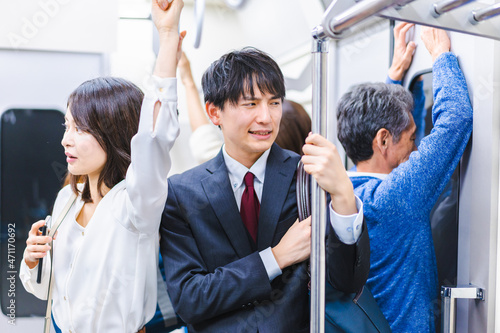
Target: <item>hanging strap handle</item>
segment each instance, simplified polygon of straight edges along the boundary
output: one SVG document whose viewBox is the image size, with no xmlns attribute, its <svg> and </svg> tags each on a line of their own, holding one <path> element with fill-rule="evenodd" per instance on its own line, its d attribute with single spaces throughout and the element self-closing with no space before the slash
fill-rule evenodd
<svg viewBox="0 0 500 333">
<path fill-rule="evenodd" d="M 50 331 L 51 320 L 52 302 L 53 275 L 53 241 L 50 242 L 51 250 L 49 251 L 51 260 L 51 264 L 49 278 L 49 284 L 47 296 L 47 306 L 45 318 L 44 329 L 44 333 L 49 333 Z M 75 202 L 77 197 L 73 192 L 72 194 L 55 223 L 51 227 L 48 236 L 53 237 L 62 222 Z"/>
</svg>

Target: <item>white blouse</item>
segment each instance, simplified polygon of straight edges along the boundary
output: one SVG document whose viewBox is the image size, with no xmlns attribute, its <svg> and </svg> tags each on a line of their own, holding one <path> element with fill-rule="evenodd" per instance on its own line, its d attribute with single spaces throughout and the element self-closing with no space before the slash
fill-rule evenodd
<svg viewBox="0 0 500 333">
<path fill-rule="evenodd" d="M 87 226 L 83 228 L 75 221 L 83 205 L 80 195 L 59 228 L 57 238 L 54 242 L 54 268 L 53 315 L 56 323 L 63 332 L 137 332 L 154 316 L 157 300 L 157 273 L 159 242 L 159 226 L 167 195 L 167 175 L 171 166 L 169 152 L 179 132 L 177 113 L 177 82 L 175 78 L 162 79 L 153 77 L 152 89 L 146 93 L 142 106 L 138 133 L 133 137 L 131 145 L 131 164 L 127 172 L 126 179 L 117 184 L 102 198 Z M 42 300 L 47 298 L 50 258 L 46 256 L 43 263 L 42 284 L 36 284 L 38 266 L 29 270 L 23 259 L 20 272 L 20 278 L 26 290 Z M 71 195 L 71 186 L 66 186 L 59 193 L 55 202 L 52 216 L 55 221 Z M 158 99 L 161 103 L 160 113 L 153 131 L 153 107 Z"/>
</svg>

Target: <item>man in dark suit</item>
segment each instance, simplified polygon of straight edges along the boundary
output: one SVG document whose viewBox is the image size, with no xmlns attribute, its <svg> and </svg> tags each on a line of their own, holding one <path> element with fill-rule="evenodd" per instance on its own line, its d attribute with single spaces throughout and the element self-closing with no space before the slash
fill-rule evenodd
<svg viewBox="0 0 500 333">
<path fill-rule="evenodd" d="M 190 332 L 309 332 L 308 269 L 311 226 L 310 218 L 298 223 L 295 177 L 299 156 L 274 144 L 279 127 L 285 90 L 283 76 L 278 65 L 266 54 L 251 47 L 225 55 L 213 63 L 205 73 L 202 81 L 208 117 L 222 130 L 225 143 L 219 154 L 213 159 L 180 175 L 169 178 L 169 192 L 161 226 L 161 251 L 164 259 L 168 291 L 176 311 L 183 320 L 188 323 Z M 369 243 L 363 223 L 360 200 L 354 197 L 353 189 L 334 145 L 318 134 L 311 134 L 306 140 L 302 159 L 306 170 L 330 196 L 327 235 L 327 278 L 337 289 L 347 292 L 357 292 L 366 281 L 369 267 Z"/>
</svg>

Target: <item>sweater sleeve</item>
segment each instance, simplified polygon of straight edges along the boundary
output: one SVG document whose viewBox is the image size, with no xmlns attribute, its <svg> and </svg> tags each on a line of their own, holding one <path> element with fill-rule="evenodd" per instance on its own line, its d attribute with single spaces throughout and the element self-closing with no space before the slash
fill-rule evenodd
<svg viewBox="0 0 500 333">
<path fill-rule="evenodd" d="M 466 82 L 455 55 L 448 52 L 438 57 L 433 66 L 433 86 L 434 104 L 432 112 L 434 127 L 429 135 L 423 138 L 417 151 L 411 153 L 409 160 L 401 164 L 391 172 L 385 180 L 378 186 L 371 199 L 377 202 L 379 207 L 387 207 L 388 213 L 392 211 L 411 210 L 418 211 L 423 214 L 428 214 L 459 162 L 471 135 L 473 115 Z"/>
</svg>

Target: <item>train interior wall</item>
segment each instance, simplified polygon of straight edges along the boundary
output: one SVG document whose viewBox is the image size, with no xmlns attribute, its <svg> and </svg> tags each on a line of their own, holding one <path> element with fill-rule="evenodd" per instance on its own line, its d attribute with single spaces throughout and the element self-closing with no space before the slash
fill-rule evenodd
<svg viewBox="0 0 500 333">
<path fill-rule="evenodd" d="M 140 6 L 133 13 L 122 11 L 118 15 L 116 9 L 120 9 L 117 0 L 103 2 L 96 0 L 81 2 L 54 0 L 36 1 L 31 0 L 0 5 L 0 29 L 10 33 L 0 39 L 0 114 L 11 108 L 55 109 L 65 112 L 67 95 L 83 81 L 100 75 L 115 75 L 127 78 L 142 87 L 154 64 L 154 49 L 153 26 L 147 19 L 148 7 Z M 500 100 L 500 42 L 452 31 L 452 51 L 456 53 L 466 77 L 474 110 L 474 127 L 472 139 L 461 163 L 460 178 L 458 253 L 458 283 L 465 285 L 473 284 L 486 290 L 485 301 L 458 301 L 457 332 L 500 332 L 500 308 L 495 306 L 499 291 L 496 287 L 500 276 L 498 240 L 500 231 L 497 226 L 499 214 Z M 311 112 L 311 29 L 320 22 L 324 9 L 320 1 L 313 2 L 278 0 L 273 1 L 259 0 L 249 1 L 241 10 L 233 10 L 224 6 L 222 1 L 207 1 L 201 45 L 197 50 L 193 46 L 195 35 L 194 0 L 186 0 L 181 25 L 189 32 L 183 46 L 191 62 L 195 79 L 199 84 L 203 72 L 213 60 L 230 50 L 252 45 L 270 53 L 282 68 L 287 81 L 287 97 L 304 105 L 307 111 Z M 328 118 L 329 138 L 343 151 L 336 139 L 335 105 L 339 97 L 353 84 L 370 81 L 384 81 L 389 67 L 390 51 L 390 27 L 387 19 L 375 18 L 357 28 L 355 33 L 345 39 L 330 42 L 329 55 L 329 114 Z M 185 107 L 183 86 L 178 84 L 181 136 L 172 150 L 174 165 L 171 173 L 177 173 L 195 165 L 194 157 L 187 153 L 190 128 Z M 412 66 L 406 77 L 412 77 L 420 71 L 431 67 L 431 60 L 420 40 L 417 28 L 413 38 L 418 45 Z M 41 327 L 41 318 L 18 318 L 16 327 L 7 324 L 7 317 L 0 313 L 0 331 L 24 332 Z M 91 39 L 77 27 L 67 29 L 68 23 L 73 21 L 75 25 L 88 26 L 92 21 Z M 13 47 L 11 34 L 18 34 L 25 43 Z M 23 26 L 35 25 L 30 35 L 23 34 Z M 44 10 L 41 4 L 52 3 L 52 11 Z M 350 162 L 346 158 L 346 166 L 351 167 Z M 17 288 L 23 288 L 18 280 Z"/>
</svg>

